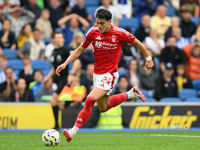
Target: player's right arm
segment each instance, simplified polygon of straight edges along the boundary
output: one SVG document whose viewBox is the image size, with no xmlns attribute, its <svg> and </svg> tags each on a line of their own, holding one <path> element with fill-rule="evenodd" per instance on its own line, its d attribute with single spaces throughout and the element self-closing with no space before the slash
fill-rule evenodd
<svg viewBox="0 0 200 150">
<path fill-rule="evenodd" d="M 60 71 L 61 71 L 66 68 L 66 66 L 77 58 L 82 54 L 85 49 L 85 48 L 80 45 L 77 49 L 74 50 L 64 63 L 58 66 L 56 70 L 56 75 L 60 76 L 58 75 L 60 75 Z"/>
</svg>

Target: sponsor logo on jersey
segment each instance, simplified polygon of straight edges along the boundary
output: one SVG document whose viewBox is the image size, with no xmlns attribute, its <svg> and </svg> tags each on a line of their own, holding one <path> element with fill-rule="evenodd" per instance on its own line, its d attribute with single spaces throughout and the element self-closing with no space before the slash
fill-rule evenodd
<svg viewBox="0 0 200 150">
<path fill-rule="evenodd" d="M 95 41 L 95 47 L 97 48 L 110 49 L 117 49 L 117 44 L 114 44 L 106 42 Z"/>
<path fill-rule="evenodd" d="M 101 40 L 101 37 L 99 36 L 96 38 L 94 39 L 98 40 Z"/>
</svg>

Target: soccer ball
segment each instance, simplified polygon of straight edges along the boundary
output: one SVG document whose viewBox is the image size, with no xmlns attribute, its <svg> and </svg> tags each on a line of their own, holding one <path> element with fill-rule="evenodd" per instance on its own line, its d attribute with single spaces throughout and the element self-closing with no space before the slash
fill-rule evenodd
<svg viewBox="0 0 200 150">
<path fill-rule="evenodd" d="M 43 143 L 47 146 L 51 146 L 58 145 L 60 141 L 60 136 L 59 132 L 53 129 L 49 129 L 45 131 L 44 130 L 42 137 L 42 139 Z"/>
</svg>

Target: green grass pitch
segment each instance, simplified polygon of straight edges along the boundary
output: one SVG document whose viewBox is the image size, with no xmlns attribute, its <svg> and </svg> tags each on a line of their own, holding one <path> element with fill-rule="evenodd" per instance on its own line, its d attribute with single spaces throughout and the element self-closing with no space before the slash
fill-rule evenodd
<svg viewBox="0 0 200 150">
<path fill-rule="evenodd" d="M 70 143 L 67 143 L 62 135 L 60 131 L 61 139 L 60 143 L 56 146 L 45 146 L 42 142 L 42 132 L 0 132 L 0 150 L 200 150 L 200 131 L 191 131 L 186 131 L 131 131 L 119 132 L 121 131 L 115 132 L 78 132 L 77 134 Z"/>
</svg>

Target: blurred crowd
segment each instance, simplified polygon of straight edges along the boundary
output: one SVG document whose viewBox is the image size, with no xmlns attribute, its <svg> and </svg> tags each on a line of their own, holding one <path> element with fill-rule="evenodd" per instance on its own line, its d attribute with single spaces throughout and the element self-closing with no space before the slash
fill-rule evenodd
<svg viewBox="0 0 200 150">
<path fill-rule="evenodd" d="M 129 90 L 132 86 L 137 86 L 147 92 L 147 97 L 156 99 L 158 102 L 161 98 L 168 97 L 178 97 L 178 91 L 185 88 L 194 89 L 193 81 L 200 80 L 200 25 L 199 21 L 200 11 L 200 0 L 104 0 L 93 1 L 94 5 L 88 3 L 93 0 L 1 0 L 0 3 L 0 101 L 12 102 L 17 101 L 23 102 L 32 101 L 39 102 L 48 100 L 57 87 L 52 77 L 43 84 L 43 80 L 46 74 L 41 70 L 35 70 L 32 66 L 32 61 L 41 60 L 52 62 L 51 56 L 55 46 L 54 32 L 59 32 L 63 33 L 65 40 L 64 45 L 72 50 L 76 49 L 80 44 L 88 30 L 95 24 L 95 12 L 100 8 L 104 8 L 110 10 L 112 14 L 112 25 L 122 27 L 119 22 L 123 19 L 129 20 L 136 17 L 138 25 L 134 30 L 132 26 L 126 26 L 125 29 L 136 36 L 145 46 L 152 57 L 154 61 L 155 65 L 151 70 L 147 70 L 144 66 L 145 60 L 138 49 L 128 43 L 123 43 L 121 59 L 119 63 L 119 81 L 115 89 L 113 89 L 113 94 L 123 93 Z M 93 47 L 92 43 L 79 58 L 80 62 L 80 68 L 75 75 L 79 83 L 87 88 L 87 94 L 91 91 L 93 83 L 93 76 L 94 62 Z M 9 61 L 4 50 L 17 51 L 18 59 L 22 60 L 24 69 L 19 71 L 17 75 L 12 66 L 7 65 Z M 135 100 L 126 100 L 130 102 Z"/>
</svg>

